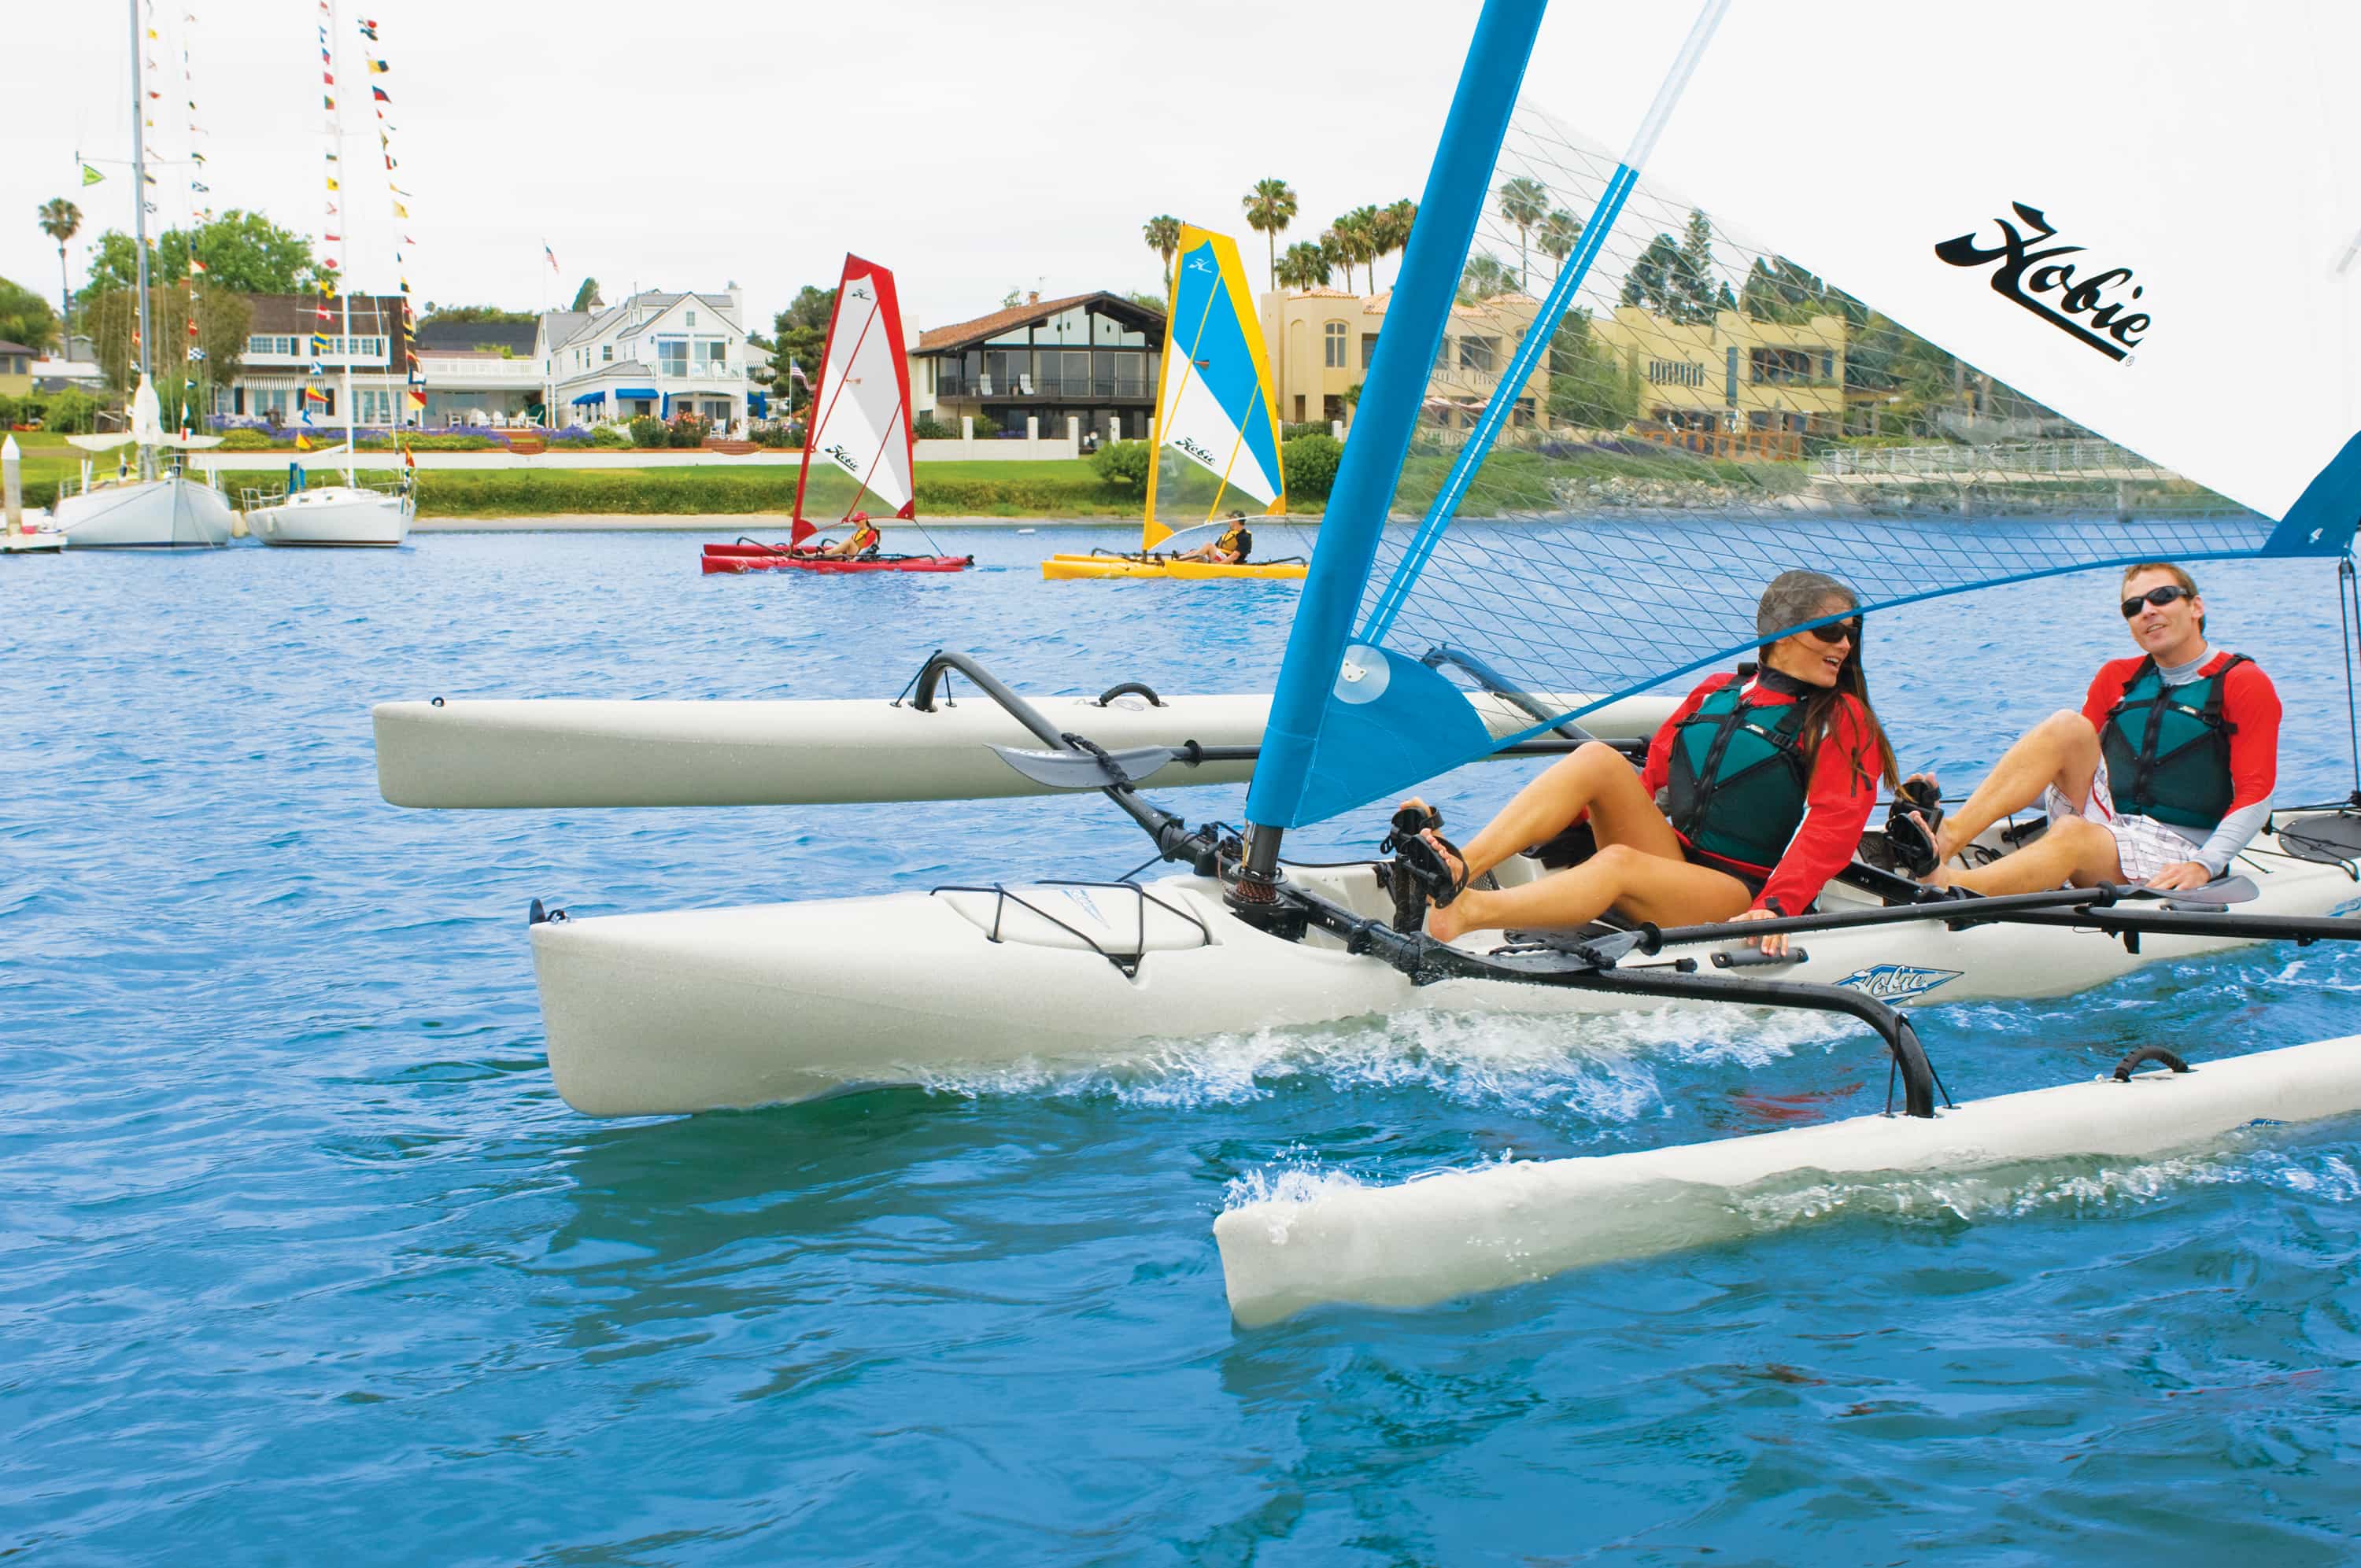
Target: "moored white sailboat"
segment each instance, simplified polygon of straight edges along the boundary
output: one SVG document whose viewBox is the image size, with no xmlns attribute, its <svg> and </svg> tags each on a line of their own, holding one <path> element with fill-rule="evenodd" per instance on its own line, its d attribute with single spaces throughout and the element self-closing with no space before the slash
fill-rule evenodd
<svg viewBox="0 0 2361 1568">
<path fill-rule="evenodd" d="M 85 464 L 79 491 L 61 491 L 50 509 L 54 528 L 77 548 L 161 548 L 221 546 L 230 543 L 235 521 L 227 503 L 211 483 L 192 477 L 180 466 L 159 468 L 159 452 L 184 453 L 218 444 L 219 437 L 169 434 L 161 427 L 159 403 L 150 382 L 149 252 L 146 236 L 147 182 L 141 26 L 137 0 L 131 0 L 131 92 L 138 378 L 129 407 L 128 429 L 117 433 L 68 436 L 69 442 L 90 452 L 115 452 L 127 462 L 114 479 L 105 479 Z"/>
</svg>

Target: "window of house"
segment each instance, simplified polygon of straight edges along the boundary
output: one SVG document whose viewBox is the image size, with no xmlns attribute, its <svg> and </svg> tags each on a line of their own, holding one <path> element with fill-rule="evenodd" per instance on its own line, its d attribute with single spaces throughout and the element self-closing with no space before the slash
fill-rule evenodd
<svg viewBox="0 0 2361 1568">
<path fill-rule="evenodd" d="M 1784 383 L 1806 382 L 1819 378 L 1818 364 L 1821 357 L 1820 351 L 1807 349 L 1757 347 L 1751 351 L 1752 379 L 1757 382 Z"/>
<path fill-rule="evenodd" d="M 1700 388 L 1706 385 L 1706 371 L 1704 367 L 1694 362 L 1654 359 L 1648 362 L 1647 378 L 1653 384 Z"/>
<path fill-rule="evenodd" d="M 601 345 L 601 363 L 611 363 L 613 358 L 613 345 L 609 344 Z"/>
<path fill-rule="evenodd" d="M 664 375 L 685 378 L 688 373 L 688 344 L 685 338 L 660 338 L 657 342 L 660 368 Z"/>
<path fill-rule="evenodd" d="M 1457 365 L 1460 369 L 1488 373 L 1494 369 L 1497 339 L 1481 336 L 1469 336 L 1459 339 Z"/>
<path fill-rule="evenodd" d="M 1360 336 L 1360 367 L 1365 371 L 1373 367 L 1379 334 L 1365 332 Z"/>
<path fill-rule="evenodd" d="M 700 356 L 706 365 L 717 372 L 725 367 L 727 356 L 727 340 L 714 339 L 704 341 L 700 345 Z"/>
<path fill-rule="evenodd" d="M 686 313 L 686 326 L 693 330 L 697 324 L 697 316 L 695 312 L 692 310 Z"/>
<path fill-rule="evenodd" d="M 1324 368 L 1345 368 L 1347 364 L 1348 330 L 1344 323 L 1332 321 L 1323 326 Z"/>
<path fill-rule="evenodd" d="M 1323 419 L 1333 422 L 1345 418 L 1345 400 L 1339 395 L 1329 394 L 1323 397 Z"/>
</svg>

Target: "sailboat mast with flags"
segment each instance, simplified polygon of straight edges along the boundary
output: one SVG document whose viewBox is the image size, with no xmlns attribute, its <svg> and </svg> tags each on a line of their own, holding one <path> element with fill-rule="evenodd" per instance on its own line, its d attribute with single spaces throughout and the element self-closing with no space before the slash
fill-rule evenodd
<svg viewBox="0 0 2361 1568">
<path fill-rule="evenodd" d="M 1216 1224 L 1233 1310 L 1253 1323 L 1323 1300 L 1433 1300 L 1651 1244 L 1594 1199 L 1653 1180 L 1732 1185 L 1802 1166 L 1874 1171 L 2183 1146 L 2247 1124 L 2361 1111 L 2361 1039 L 2157 1071 L 2143 1050 L 2110 1080 L 1954 1105 L 1897 1003 L 2050 996 L 2251 943 L 2360 937 L 2361 758 L 2353 798 L 2280 809 L 2227 878 L 2169 898 L 2116 885 L 1934 902 L 1892 867 L 1882 831 L 1801 915 L 1670 928 L 1613 917 L 1570 931 L 1423 931 L 1434 872 L 1402 822 L 1367 861 L 1291 862 L 1287 835 L 1399 796 L 1466 763 L 1639 746 L 1673 710 L 1658 688 L 1830 619 L 1757 623 L 1764 584 L 1804 565 L 1840 578 L 1863 610 L 2146 561 L 2272 560 L 2338 573 L 2347 595 L 2361 486 L 2349 232 L 2361 193 L 2336 161 L 2356 140 L 2316 134 L 2357 114 L 2214 11 L 2178 5 L 2143 15 L 2133 69 L 2093 83 L 2075 60 L 2028 68 L 2002 29 L 1898 71 L 1878 10 L 1827 6 L 1847 27 L 1798 27 L 1789 11 L 1706 3 L 1620 152 L 1538 107 L 1558 83 L 1531 76 L 1543 0 L 1486 0 L 1476 26 L 1269 697 L 1171 697 L 1127 681 L 1093 698 L 1027 699 L 963 653 L 939 652 L 890 703 L 384 703 L 376 711 L 381 792 L 397 805 L 453 806 L 710 804 L 1093 790 L 1137 822 L 1177 875 L 1028 883 L 1011 866 L 931 893 L 575 919 L 535 902 L 528 925 L 557 1087 L 586 1113 L 620 1114 L 790 1101 L 958 1063 L 1129 1059 L 1145 1040 L 1336 1022 L 1411 1009 L 1567 1014 L 1674 1004 L 1825 1011 L 1856 1020 L 1894 1068 L 1896 1115 L 1649 1154 L 1643 1168 L 1583 1160 L 1235 1208 Z M 1711 431 L 1579 417 L 1585 356 L 1678 365 L 1719 326 L 1722 258 L 1813 320 L 1886 321 L 2087 432 L 2047 475 L 2071 505 L 1963 516 L 1958 485 L 1803 488 L 1791 466 L 1719 461 L 1743 395 L 1734 344 Z M 1967 102 L 1979 82 L 2039 94 L 2048 120 L 1982 125 L 1938 179 L 1872 137 L 1868 203 L 1808 163 L 1728 159 L 1752 135 L 1761 80 L 1810 80 L 1833 68 L 1897 117 L 1939 76 Z M 1579 229 L 1472 427 L 1432 424 L 1443 343 L 1494 249 L 1519 244 L 1488 198 L 1510 180 L 1536 181 Z M 2323 341 L 2287 368 L 2288 416 L 2267 442 L 2224 442 L 2211 412 L 2246 356 L 2252 252 L 2219 234 L 2239 233 L 2287 262 L 2275 296 Z M 1191 824 L 1148 795 L 1252 769 L 1244 825 Z M 1519 400 L 1546 384 L 1592 433 L 1570 455 L 1523 435 Z M 1570 842 L 1510 856 L 1488 874 L 1502 886 L 1545 877 L 1589 851 Z M 1648 491 L 1610 505 L 1586 478 L 1605 459 L 1650 466 Z M 2196 226 L 2158 191 L 2208 189 L 2221 223 Z M 1979 844 L 1994 858 L 2041 831 L 2037 823 Z M 2187 117 L 2180 106 L 2202 89 L 2224 112 Z M 1775 957 L 1746 940 L 1769 934 L 1798 938 Z"/>
</svg>

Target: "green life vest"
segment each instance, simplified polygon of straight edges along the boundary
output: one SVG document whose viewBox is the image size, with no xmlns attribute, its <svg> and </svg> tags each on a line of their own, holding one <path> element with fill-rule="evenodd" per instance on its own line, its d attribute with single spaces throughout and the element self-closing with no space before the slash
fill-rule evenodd
<svg viewBox="0 0 2361 1568">
<path fill-rule="evenodd" d="M 2118 809 L 2208 834 L 2228 815 L 2234 795 L 2229 740 L 2235 728 L 2222 718 L 2228 674 L 2239 664 L 2252 661 L 2236 653 L 2215 674 L 2167 688 L 2154 658 L 2147 658 L 2106 716 L 2100 732 L 2111 794 Z"/>
<path fill-rule="evenodd" d="M 1742 665 L 1739 677 L 1711 693 L 1676 729 L 1670 756 L 1667 817 L 1691 848 L 1715 857 L 1766 868 L 1777 863 L 1809 807 L 1809 765 L 1799 744 L 1805 705 L 1800 699 L 1778 705 L 1748 701 L 1744 690 L 1751 669 Z"/>
</svg>

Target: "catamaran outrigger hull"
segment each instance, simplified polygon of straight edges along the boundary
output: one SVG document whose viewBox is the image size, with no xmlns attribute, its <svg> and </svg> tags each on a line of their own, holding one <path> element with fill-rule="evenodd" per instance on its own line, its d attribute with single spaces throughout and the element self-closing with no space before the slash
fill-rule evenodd
<svg viewBox="0 0 2361 1568">
<path fill-rule="evenodd" d="M 594 1116 L 682 1112 L 801 1100 L 861 1084 L 921 1081 L 945 1072 L 1030 1062 L 1123 1065 L 1159 1041 L 1336 1022 L 1410 1011 L 1557 1013 L 1612 1011 L 1633 1003 L 1611 994 L 1468 979 L 1419 986 L 1378 958 L 1352 955 L 1322 933 L 1285 941 L 1236 920 L 1212 879 L 1180 876 L 1146 883 L 1027 884 L 677 913 L 551 920 L 531 929 L 553 1073 L 567 1102 Z M 2098 985 L 2143 965 L 2242 946 L 2233 938 L 2145 935 L 2137 955 L 2097 930 L 1923 922 L 1812 934 L 1800 939 L 1802 960 L 1745 970 L 1769 979 L 1844 985 L 1894 1003 L 2059 996 Z M 2258 856 L 2249 874 L 2260 892 L 2244 913 L 2314 916 L 2361 911 L 2361 889 L 2341 865 Z M 1364 915 L 1382 917 L 1390 907 L 1372 865 L 1290 869 L 1292 882 Z M 1665 952 L 1654 963 L 1690 958 L 1713 973 L 1716 952 L 1748 959 L 1753 949 L 1722 944 Z M 1500 869 L 1505 881 L 1539 870 L 1521 858 Z M 1477 951 L 1499 945 L 1495 932 L 1462 939 Z"/>
<path fill-rule="evenodd" d="M 798 805 L 1004 797 L 1049 793 L 1001 760 L 992 747 L 1038 748 L 1042 741 L 1000 707 L 962 694 L 928 708 L 881 700 L 744 701 L 520 700 L 388 702 L 372 709 L 381 795 L 397 806 L 452 808 Z M 1085 733 L 1113 751 L 1146 745 L 1247 748 L 1260 743 L 1271 699 L 1267 694 L 1164 697 L 1155 704 L 1139 695 L 1033 698 L 1053 723 Z M 1609 740 L 1644 738 L 1671 712 L 1670 699 L 1641 696 L 1618 702 L 1584 718 L 1588 731 Z M 1251 759 L 1170 764 L 1145 784 L 1147 789 L 1246 782 Z M 1471 698 L 1496 737 L 1529 728 L 1530 717 L 1498 698 Z M 1543 700 L 1575 708 L 1583 699 L 1545 694 Z"/>
<path fill-rule="evenodd" d="M 1787 1179 L 1823 1184 L 1822 1212 L 1839 1207 L 1836 1194 L 1909 1173 L 1938 1173 L 1950 1182 L 1998 1168 L 2059 1159 L 2144 1157 L 2193 1148 L 2255 1123 L 2296 1123 L 2361 1113 L 2361 1036 L 2235 1057 L 2213 1058 L 2201 1042 L 2182 1042 L 2194 1071 L 2147 1071 L 1968 1102 L 1929 1119 L 1872 1115 L 1713 1142 L 1585 1157 L 1488 1165 L 1388 1187 L 1334 1186 L 1303 1198 L 1268 1198 L 1222 1213 L 1214 1223 L 1231 1311 L 1241 1325 L 1253 1328 L 1326 1302 L 1405 1308 L 1541 1279 L 1569 1269 L 1737 1238 L 1752 1227 L 1741 1197 Z"/>
</svg>

